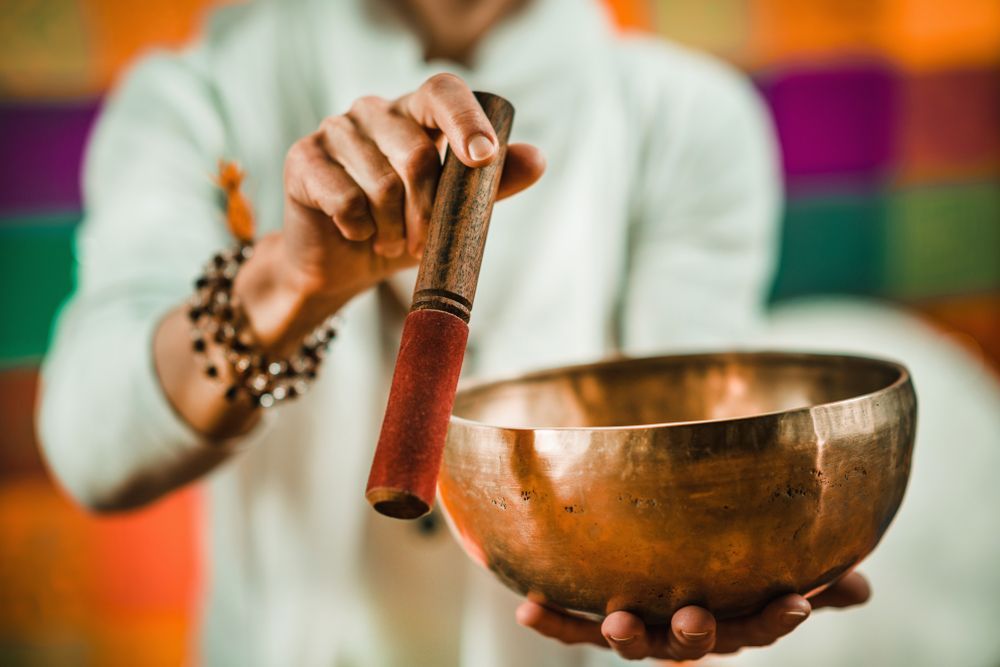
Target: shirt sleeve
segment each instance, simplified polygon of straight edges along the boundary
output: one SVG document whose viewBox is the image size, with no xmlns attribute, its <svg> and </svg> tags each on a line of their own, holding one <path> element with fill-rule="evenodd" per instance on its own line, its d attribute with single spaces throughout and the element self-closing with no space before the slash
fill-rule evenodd
<svg viewBox="0 0 1000 667">
<path fill-rule="evenodd" d="M 738 74 L 702 56 L 682 54 L 677 62 L 661 62 L 660 69 L 668 72 L 650 72 L 643 85 L 655 91 L 643 105 L 647 110 L 642 157 L 637 171 L 638 191 L 629 240 L 629 265 L 622 302 L 620 330 L 623 351 L 635 355 L 660 353 L 668 349 L 707 349 L 741 344 L 761 316 L 773 271 L 781 194 L 776 144 L 768 115 L 750 83 Z M 643 66 L 649 71 L 656 59 L 646 59 Z"/>
<path fill-rule="evenodd" d="M 231 452 L 236 443 L 210 444 L 200 437 L 174 412 L 162 390 L 154 368 L 152 338 L 162 316 L 185 300 L 200 267 L 215 251 L 230 244 L 212 177 L 227 147 L 224 125 L 209 82 L 201 73 L 195 53 L 176 56 L 156 55 L 142 62 L 106 104 L 87 151 L 84 184 L 84 219 L 75 237 L 76 289 L 57 319 L 52 346 L 43 367 L 38 428 L 44 453 L 57 478 L 80 503 L 99 510 L 144 503 L 206 471 Z"/>
</svg>

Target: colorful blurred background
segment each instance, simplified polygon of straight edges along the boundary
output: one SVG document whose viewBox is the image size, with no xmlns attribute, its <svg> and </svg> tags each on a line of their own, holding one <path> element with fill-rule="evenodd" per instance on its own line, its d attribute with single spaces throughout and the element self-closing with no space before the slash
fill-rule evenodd
<svg viewBox="0 0 1000 667">
<path fill-rule="evenodd" d="M 785 214 L 781 264 L 772 294 L 775 303 L 797 297 L 832 294 L 863 295 L 906 305 L 949 334 L 984 364 L 1000 371 L 1000 2 L 992 0 L 606 0 L 622 29 L 647 30 L 719 55 L 752 75 L 772 110 L 781 141 L 789 200 Z M 32 419 L 38 363 L 46 348 L 52 315 L 71 290 L 72 232 L 80 216 L 79 169 L 87 135 L 104 94 L 127 63 L 152 45 L 178 46 L 193 35 L 211 0 L 5 0 L 0 18 L 0 324 L 0 664 L 176 665 L 189 659 L 200 585 L 198 489 L 182 492 L 142 512 L 110 519 L 89 517 L 73 506 L 50 481 L 37 452 Z"/>
</svg>

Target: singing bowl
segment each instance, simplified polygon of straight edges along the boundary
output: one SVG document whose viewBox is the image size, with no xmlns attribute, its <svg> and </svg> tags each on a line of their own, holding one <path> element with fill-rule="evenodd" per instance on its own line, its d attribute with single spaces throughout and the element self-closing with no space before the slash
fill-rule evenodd
<svg viewBox="0 0 1000 667">
<path fill-rule="evenodd" d="M 667 623 L 674 611 L 688 604 L 702 605 L 722 618 L 754 612 L 776 596 L 787 593 L 814 594 L 851 569 L 874 549 L 899 507 L 908 480 L 915 430 L 916 398 L 907 369 L 895 363 L 859 357 L 766 352 L 689 355 L 612 361 L 547 371 L 467 388 L 457 395 L 437 491 L 449 525 L 466 552 L 514 591 L 553 607 L 595 618 L 625 609 L 652 623 Z"/>
</svg>

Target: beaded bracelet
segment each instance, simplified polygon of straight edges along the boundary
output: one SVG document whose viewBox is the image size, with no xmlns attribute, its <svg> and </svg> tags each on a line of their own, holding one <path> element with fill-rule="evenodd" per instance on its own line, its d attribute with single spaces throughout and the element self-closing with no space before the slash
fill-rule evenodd
<svg viewBox="0 0 1000 667">
<path fill-rule="evenodd" d="M 232 293 L 233 283 L 240 267 L 253 253 L 253 243 L 241 243 L 233 249 L 215 254 L 195 283 L 196 290 L 189 303 L 188 316 L 192 324 L 192 348 L 205 362 L 204 371 L 210 378 L 219 378 L 219 368 L 208 358 L 209 340 L 217 344 L 232 372 L 233 381 L 224 394 L 228 400 L 235 401 L 242 393 L 254 404 L 266 408 L 284 400 L 294 398 L 306 392 L 310 381 L 314 379 L 327 347 L 336 335 L 335 317 L 331 317 L 306 336 L 296 353 L 286 360 L 273 359 L 258 350 L 239 302 Z"/>
<path fill-rule="evenodd" d="M 203 359 L 205 373 L 211 378 L 220 378 L 219 368 L 208 357 L 209 340 L 217 344 L 230 368 L 233 381 L 224 393 L 228 401 L 235 401 L 241 395 L 247 396 L 252 404 L 266 408 L 282 401 L 302 395 L 315 377 L 328 345 L 336 336 L 336 317 L 330 317 L 305 337 L 297 352 L 288 359 L 273 359 L 259 350 L 239 301 L 233 294 L 233 285 L 239 269 L 253 254 L 254 221 L 249 203 L 239 190 L 244 176 L 237 165 L 220 161 L 218 182 L 226 197 L 226 215 L 229 228 L 238 241 L 236 247 L 213 256 L 195 283 L 195 292 L 188 303 L 188 316 L 192 326 L 192 349 Z"/>
</svg>

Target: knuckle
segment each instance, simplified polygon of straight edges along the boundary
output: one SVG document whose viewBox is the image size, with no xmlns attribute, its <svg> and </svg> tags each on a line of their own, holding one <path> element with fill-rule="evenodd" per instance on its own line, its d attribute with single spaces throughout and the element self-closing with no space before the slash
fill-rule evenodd
<svg viewBox="0 0 1000 667">
<path fill-rule="evenodd" d="M 313 138 L 311 135 L 295 142 L 288 150 L 285 158 L 283 174 L 286 186 L 293 180 L 297 178 L 303 171 L 309 160 L 309 155 Z"/>
<path fill-rule="evenodd" d="M 385 201 L 401 197 L 404 189 L 401 181 L 398 175 L 394 172 L 388 172 L 377 179 L 373 185 L 373 193 L 375 197 L 381 201 Z"/>
<path fill-rule="evenodd" d="M 433 95 L 444 93 L 458 85 L 464 86 L 465 82 L 459 77 L 452 73 L 445 72 L 436 74 L 428 78 L 424 85 L 427 91 Z"/>
<path fill-rule="evenodd" d="M 320 128 L 323 133 L 332 138 L 345 135 L 354 131 L 354 123 L 345 115 L 335 115 L 326 117 L 321 121 Z"/>
<path fill-rule="evenodd" d="M 364 117 L 376 112 L 382 111 L 386 107 L 387 103 L 383 98 L 372 95 L 358 97 L 352 104 L 348 114 L 350 115 Z"/>
<path fill-rule="evenodd" d="M 294 165 L 296 166 L 306 159 L 306 156 L 309 146 L 308 142 L 312 141 L 312 136 L 302 138 L 293 143 L 286 153 L 286 165 Z"/>
<path fill-rule="evenodd" d="M 332 199 L 331 206 L 333 213 L 333 217 L 337 217 L 349 221 L 357 221 L 363 219 L 367 214 L 368 209 L 367 204 L 367 200 L 363 192 L 358 188 L 351 188 L 336 194 Z"/>
<path fill-rule="evenodd" d="M 435 146 L 429 142 L 418 144 L 410 149 L 406 154 L 402 162 L 402 169 L 405 176 L 409 181 L 429 174 L 436 170 L 439 164 L 439 158 Z"/>
</svg>

